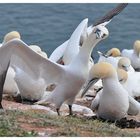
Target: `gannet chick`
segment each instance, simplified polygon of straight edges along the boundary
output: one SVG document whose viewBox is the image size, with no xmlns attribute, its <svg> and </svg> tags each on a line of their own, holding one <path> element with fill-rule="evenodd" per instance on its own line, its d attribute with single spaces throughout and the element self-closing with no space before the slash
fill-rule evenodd
<svg viewBox="0 0 140 140">
<path fill-rule="evenodd" d="M 90 75 L 92 75 L 92 78 L 87 85 L 87 86 L 83 92 L 82 97 L 85 93 L 89 88 L 89 87 L 97 81 L 97 79 L 101 78 L 103 82 L 103 89 L 97 97 L 93 101 L 91 107 L 94 111 L 95 108 L 97 111 L 97 115 L 100 119 L 101 118 L 108 120 L 119 120 L 127 116 L 128 113 L 132 115 L 132 114 L 134 115 L 138 114 L 140 110 L 140 106 L 138 102 L 136 102 L 133 98 L 128 95 L 128 93 L 119 82 L 115 68 L 110 64 L 105 62 L 101 62 L 96 64 L 91 68 Z M 134 108 L 135 105 L 136 109 L 135 110 L 131 109 Z"/>
<path fill-rule="evenodd" d="M 133 51 L 132 49 L 130 50 L 126 49 L 122 50 L 122 56 L 127 57 L 131 60 L 131 64 L 133 68 L 137 71 L 140 71 L 140 41 L 138 40 L 137 39 L 134 43 L 133 47 Z"/>
</svg>

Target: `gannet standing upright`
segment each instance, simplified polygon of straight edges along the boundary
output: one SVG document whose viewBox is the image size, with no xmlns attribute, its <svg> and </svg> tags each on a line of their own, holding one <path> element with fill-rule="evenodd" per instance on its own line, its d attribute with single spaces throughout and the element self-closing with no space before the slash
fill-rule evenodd
<svg viewBox="0 0 140 140">
<path fill-rule="evenodd" d="M 133 48 L 133 50 L 128 50 L 126 49 L 122 50 L 122 56 L 127 57 L 131 60 L 131 64 L 133 68 L 137 71 L 140 71 L 140 41 L 138 40 L 137 39 L 134 43 Z"/>
<path fill-rule="evenodd" d="M 61 45 L 56 48 L 50 56 L 49 59 L 55 62 L 62 62 L 64 64 L 69 64 L 72 59 L 78 54 L 79 50 L 79 49 L 82 45 L 82 44 L 89 34 L 93 31 L 94 27 L 100 24 L 103 26 L 107 25 L 112 19 L 112 18 L 120 13 L 127 5 L 127 3 L 123 3 L 121 4 L 120 4 L 112 10 L 110 11 L 103 17 L 97 21 L 92 25 L 87 28 L 86 32 L 84 31 L 81 36 L 79 46 L 78 45 L 75 49 L 75 46 L 70 45 L 71 43 L 69 45 L 69 40 L 66 41 Z M 91 56 L 89 63 L 90 67 L 91 68 L 94 63 L 93 59 L 92 58 Z M 59 60 L 63 59 L 62 60 L 62 61 Z"/>
<path fill-rule="evenodd" d="M 127 116 L 127 114 L 133 115 L 137 115 L 140 111 L 140 104 L 136 101 L 130 96 L 129 97 L 128 93 L 119 82 L 116 70 L 115 69 L 111 64 L 105 62 L 101 62 L 94 65 L 91 70 L 90 73 L 92 76 L 92 77 L 86 87 L 85 90 L 82 95 L 83 96 L 89 87 L 97 81 L 97 79 L 101 78 L 103 81 L 103 89 L 100 93 L 93 101 L 91 107 L 94 111 L 95 108 L 97 111 L 97 115 L 100 119 L 101 118 L 108 120 L 119 120 Z"/>
</svg>

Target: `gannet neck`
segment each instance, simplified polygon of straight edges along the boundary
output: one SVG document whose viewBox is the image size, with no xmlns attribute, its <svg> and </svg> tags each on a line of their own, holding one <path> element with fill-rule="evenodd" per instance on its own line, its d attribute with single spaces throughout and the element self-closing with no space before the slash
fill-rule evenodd
<svg viewBox="0 0 140 140">
<path fill-rule="evenodd" d="M 118 79 L 121 84 L 125 83 L 127 81 L 128 77 L 128 75 L 126 71 L 122 69 L 118 68 L 117 71 Z"/>
<path fill-rule="evenodd" d="M 95 28 L 94 29 L 88 37 L 84 42 L 78 54 L 75 58 L 71 63 L 71 64 L 76 63 L 76 64 L 78 63 L 79 65 L 79 62 L 82 62 L 82 66 L 83 65 L 87 66 L 88 69 L 88 62 L 90 58 L 93 48 L 102 40 L 106 38 L 107 38 L 107 37 L 109 33 L 106 27 L 102 26 L 98 26 Z"/>
<path fill-rule="evenodd" d="M 114 77 L 110 77 L 103 79 L 102 78 L 103 90 L 105 91 L 107 89 L 110 91 L 114 91 L 115 90 L 121 86 L 122 86 L 119 82 L 117 75 L 114 75 Z M 110 94 L 111 93 L 112 95 L 113 92 L 106 92 L 104 93 Z M 117 91 L 116 94 L 118 94 Z"/>
</svg>

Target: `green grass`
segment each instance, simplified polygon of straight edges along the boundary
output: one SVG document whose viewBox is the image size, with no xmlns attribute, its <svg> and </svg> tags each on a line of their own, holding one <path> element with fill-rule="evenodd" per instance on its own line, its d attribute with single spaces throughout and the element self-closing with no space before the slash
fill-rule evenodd
<svg viewBox="0 0 140 140">
<path fill-rule="evenodd" d="M 38 132 L 33 128 L 39 128 L 40 131 L 42 128 L 46 130 L 46 135 L 51 136 L 69 136 L 73 137 L 78 136 L 112 136 L 116 137 L 123 136 L 121 137 L 128 136 L 126 137 L 135 136 L 140 136 L 140 133 L 134 129 L 133 130 L 125 129 L 121 129 L 117 127 L 113 124 L 110 124 L 106 122 L 101 122 L 97 120 L 88 120 L 75 117 L 67 117 L 59 116 L 61 117 L 56 116 L 54 117 L 47 115 L 46 114 L 42 112 L 42 113 L 31 110 L 29 111 L 24 112 L 16 111 L 10 111 L 0 112 L 0 136 L 22 136 L 20 137 L 38 136 Z M 29 128 L 31 126 L 30 131 L 22 127 L 21 128 L 21 124 L 27 124 Z M 56 130 L 49 133 L 47 132 L 47 128 L 50 128 Z"/>
</svg>

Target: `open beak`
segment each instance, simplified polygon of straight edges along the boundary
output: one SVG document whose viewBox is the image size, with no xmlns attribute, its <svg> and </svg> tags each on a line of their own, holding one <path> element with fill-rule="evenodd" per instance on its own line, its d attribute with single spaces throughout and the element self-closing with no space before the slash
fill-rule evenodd
<svg viewBox="0 0 140 140">
<path fill-rule="evenodd" d="M 101 37 L 101 30 L 97 29 L 95 33 L 96 33 L 96 39 L 102 38 Z"/>
<path fill-rule="evenodd" d="M 86 86 L 83 91 L 81 95 L 81 98 L 85 95 L 89 88 L 96 83 L 99 79 L 100 78 L 93 78 L 95 79 L 91 79 Z"/>
</svg>

